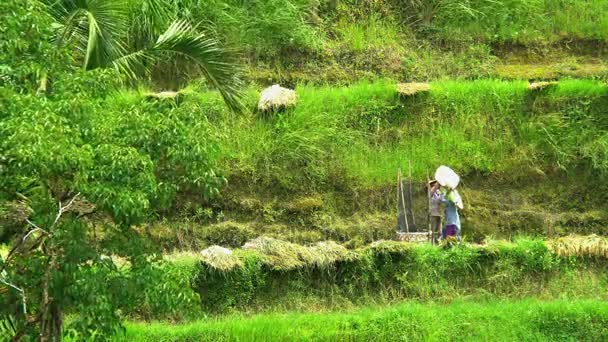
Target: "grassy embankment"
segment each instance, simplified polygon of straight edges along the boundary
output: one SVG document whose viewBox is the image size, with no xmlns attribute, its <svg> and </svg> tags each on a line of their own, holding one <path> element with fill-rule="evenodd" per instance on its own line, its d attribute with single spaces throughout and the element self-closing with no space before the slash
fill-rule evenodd
<svg viewBox="0 0 608 342">
<path fill-rule="evenodd" d="M 398 300 L 406 298 L 428 299 L 475 296 L 480 297 L 517 297 L 536 296 L 550 298 L 565 296 L 606 299 L 607 278 L 604 273 L 608 247 L 606 240 L 599 238 L 550 242 L 522 240 L 512 243 L 498 241 L 482 246 L 462 246 L 444 250 L 438 247 L 413 245 L 396 242 L 380 242 L 361 249 L 350 251 L 334 243 L 324 242 L 307 247 L 266 238 L 253 240 L 229 256 L 218 252 L 203 256 L 194 273 L 192 285 L 199 295 L 204 310 L 214 312 L 235 308 L 246 310 L 262 310 L 266 308 L 301 309 L 308 307 L 327 307 Z"/>
<path fill-rule="evenodd" d="M 366 78 L 392 77 L 408 80 L 430 80 L 448 78 L 502 77 L 512 79 L 543 79 L 570 76 L 578 77 L 605 76 L 608 70 L 604 60 L 608 38 L 607 3 L 601 0 L 585 1 L 536 0 L 482 1 L 400 1 L 396 0 L 358 1 L 273 0 L 249 5 L 230 0 L 216 0 L 194 6 L 191 0 L 183 0 L 181 5 L 190 9 L 189 14 L 196 19 L 214 23 L 225 41 L 239 47 L 244 53 L 248 78 L 262 84 L 278 82 L 294 86 L 298 81 L 343 83 Z"/>
<path fill-rule="evenodd" d="M 539 91 L 528 90 L 526 81 L 479 80 L 470 82 L 445 81 L 432 83 L 430 92 L 404 98 L 399 97 L 392 82 L 360 83 L 346 87 L 298 86 L 299 103 L 293 110 L 265 119 L 253 113 L 234 117 L 212 103 L 218 100 L 213 93 L 184 94 L 183 104 L 171 111 L 200 110 L 207 114 L 220 149 L 217 159 L 229 183 L 222 191 L 220 201 L 206 208 L 195 202 L 183 201 L 181 216 L 188 218 L 166 230 L 159 224 L 148 231 L 165 245 L 185 249 L 217 244 L 238 247 L 247 240 L 263 234 L 302 243 L 330 239 L 357 245 L 382 238 L 392 238 L 395 206 L 394 185 L 397 167 L 406 168 L 407 160 L 412 160 L 414 180 L 423 181 L 439 164 L 449 165 L 463 175 L 462 191 L 466 204 L 463 214 L 465 236 L 477 240 L 486 236 L 547 235 L 605 233 L 605 202 L 595 194 L 604 192 L 602 182 L 608 168 L 605 161 L 606 125 L 601 116 L 607 109 L 608 89 L 603 83 L 586 80 L 563 80 L 557 86 Z M 254 106 L 257 94 L 251 91 L 248 104 Z M 419 214 L 422 223 L 426 212 L 421 206 Z M 414 191 L 422 197 L 421 189 L 415 187 Z"/>
<path fill-rule="evenodd" d="M 568 340 L 595 341 L 608 339 L 608 307 L 604 301 L 580 300 L 560 300 L 545 302 L 530 299 L 518 301 L 458 301 L 448 304 L 429 304 L 409 303 L 387 308 L 383 307 L 360 309 L 345 313 L 327 313 L 305 314 L 301 313 L 271 314 L 248 317 L 236 315 L 218 319 L 209 319 L 182 325 L 174 325 L 166 323 L 129 323 L 124 341 L 236 341 L 329 340 L 438 341 L 450 340 L 457 341 L 484 340 L 501 341 L 527 340 L 542 341 Z"/>
<path fill-rule="evenodd" d="M 514 243 L 495 241 L 483 246 L 467 245 L 446 249 L 431 246 L 382 241 L 360 249 L 350 250 L 331 242 L 324 242 L 310 246 L 302 246 L 266 238 L 254 240 L 227 256 L 212 252 L 203 256 L 199 254 L 179 254 L 165 257 L 167 261 L 158 272 L 140 279 L 146 283 L 145 291 L 136 295 L 145 297 L 142 305 L 134 307 L 128 305 L 129 296 L 125 294 L 123 314 L 133 320 L 154 320 L 189 321 L 229 313 L 318 312 L 351 309 L 361 306 L 394 304 L 406 300 L 450 302 L 455 299 L 520 299 L 532 297 L 543 300 L 608 300 L 608 280 L 605 261 L 608 256 L 608 242 L 605 238 L 587 237 L 583 238 L 565 238 L 546 241 L 521 239 Z"/>
<path fill-rule="evenodd" d="M 491 80 L 432 82 L 430 92 L 400 98 L 393 81 L 363 82 L 344 87 L 302 85 L 296 88 L 300 100 L 295 108 L 265 118 L 252 110 L 238 115 L 228 112 L 217 93 L 194 87 L 184 90 L 176 103 L 168 99 L 159 103 L 146 97 L 145 92 L 114 90 L 114 83 L 91 87 L 87 78 L 80 89 L 90 89 L 69 100 L 49 99 L 40 110 L 36 97 L 5 97 L 8 110 L 20 113 L 9 121 L 21 129 L 10 138 L 20 142 L 38 122 L 56 122 L 57 130 L 44 130 L 39 137 L 50 143 L 64 137 L 63 131 L 75 132 L 72 147 L 84 155 L 104 156 L 104 146 L 118 146 L 146 166 L 145 177 L 153 177 L 157 184 L 137 204 L 146 208 L 148 225 L 141 225 L 141 232 L 167 249 L 198 249 L 214 244 L 236 247 L 261 234 L 300 243 L 334 240 L 356 247 L 375 240 L 392 238 L 395 221 L 395 171 L 411 160 L 414 180 L 421 183 L 439 165 L 448 164 L 463 176 L 462 193 L 466 205 L 462 214 L 465 237 L 477 241 L 489 236 L 506 237 L 521 235 L 606 234 L 606 201 L 599 195 L 606 192 L 608 126 L 602 116 L 608 107 L 608 88 L 603 82 L 588 80 L 563 80 L 556 86 L 537 91 L 529 90 L 527 82 Z M 10 212 L 24 213 L 16 199 L 0 208 L 6 218 L 0 235 L 8 235 L 23 223 Z M 124 172 L 125 179 L 106 179 L 112 194 L 126 191 L 130 173 Z M 423 188 L 415 184 L 414 193 L 423 203 L 415 208 L 422 223 L 426 214 Z M 208 199 L 205 180 L 221 185 L 219 197 Z M 44 154 L 51 165 L 73 162 L 69 156 Z M 255 108 L 259 88 L 251 87 L 245 100 L 249 108 Z M 215 175 L 226 177 L 226 186 Z"/>
</svg>

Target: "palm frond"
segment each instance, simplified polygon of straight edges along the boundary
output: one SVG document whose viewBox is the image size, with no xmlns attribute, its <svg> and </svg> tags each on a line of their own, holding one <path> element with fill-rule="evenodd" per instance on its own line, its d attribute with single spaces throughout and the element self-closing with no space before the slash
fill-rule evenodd
<svg viewBox="0 0 608 342">
<path fill-rule="evenodd" d="M 175 15 L 175 3 L 171 1 L 159 0 L 131 0 L 129 14 L 130 12 L 130 25 L 128 39 L 128 45 L 137 49 L 142 48 L 151 41 L 154 41 L 172 21 Z"/>
<path fill-rule="evenodd" d="M 218 89 L 228 106 L 232 109 L 237 111 L 241 109 L 240 99 L 242 96 L 242 88 L 243 84 L 240 76 L 240 72 L 229 51 L 223 48 L 217 39 L 198 33 L 196 29 L 186 21 L 182 20 L 178 20 L 173 22 L 165 32 L 158 39 L 156 43 L 152 48 L 158 54 L 180 55 L 198 64 L 201 68 L 204 75 L 211 84 Z"/>
<path fill-rule="evenodd" d="M 198 33 L 195 27 L 183 20 L 173 21 L 169 27 L 156 41 L 152 46 L 124 56 L 116 60 L 113 65 L 128 75 L 136 75 L 137 70 L 146 69 L 146 65 L 153 65 L 150 62 L 178 56 L 196 64 L 200 67 L 204 76 L 220 93 L 231 110 L 239 111 L 243 108 L 241 102 L 243 83 L 240 76 L 240 71 L 230 52 L 223 48 L 217 39 Z"/>
<path fill-rule="evenodd" d="M 149 70 L 149 66 L 154 64 L 157 60 L 156 57 L 148 53 L 145 49 L 143 49 L 130 53 L 129 53 L 115 59 L 112 63 L 115 68 L 120 72 L 128 77 L 132 79 L 137 79 L 141 75 L 147 73 Z"/>
<path fill-rule="evenodd" d="M 126 30 L 127 25 L 126 18 L 126 8 L 125 3 L 117 0 L 45 0 L 49 12 L 58 23 L 57 27 L 61 30 L 59 34 L 59 44 L 64 44 L 68 42 L 74 42 L 78 50 L 83 53 L 83 67 L 88 70 L 109 65 L 111 61 L 122 54 L 124 50 L 120 37 Z"/>
<path fill-rule="evenodd" d="M 87 70 L 103 67 L 113 66 L 133 79 L 148 72 L 152 66 L 169 58 L 179 58 L 196 64 L 210 83 L 219 90 L 227 105 L 233 110 L 238 111 L 242 109 L 241 101 L 243 84 L 238 67 L 229 51 L 221 46 L 220 42 L 211 36 L 199 33 L 198 29 L 185 20 L 175 20 L 154 42 L 154 37 L 158 35 L 160 25 L 166 25 L 175 14 L 171 3 L 161 0 L 42 0 L 58 23 L 54 26 L 59 30 L 58 44 L 74 43 L 83 56 L 83 67 Z M 140 4 L 144 13 L 140 16 L 135 15 L 135 8 Z M 134 51 L 127 54 L 127 50 Z"/>
</svg>

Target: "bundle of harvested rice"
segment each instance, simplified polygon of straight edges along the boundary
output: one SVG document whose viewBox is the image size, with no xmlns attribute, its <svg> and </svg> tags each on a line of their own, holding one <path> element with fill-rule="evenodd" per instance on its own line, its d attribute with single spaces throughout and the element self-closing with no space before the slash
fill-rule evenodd
<svg viewBox="0 0 608 342">
<path fill-rule="evenodd" d="M 395 253 L 400 253 L 408 250 L 412 248 L 412 244 L 406 242 L 383 240 L 378 240 L 371 243 L 366 249 L 371 250 L 378 252 Z"/>
<path fill-rule="evenodd" d="M 430 91 L 430 85 L 427 83 L 420 83 L 414 82 L 412 83 L 401 83 L 397 84 L 397 92 L 402 96 L 412 96 L 418 93 Z"/>
<path fill-rule="evenodd" d="M 300 245 L 267 237 L 260 237 L 246 243 L 242 248 L 244 250 L 252 250 L 260 253 L 263 259 L 264 263 L 272 269 L 277 270 L 291 270 L 311 265 L 314 258 L 312 254 L 307 248 Z"/>
<path fill-rule="evenodd" d="M 540 90 L 556 86 L 557 84 L 558 86 L 558 82 L 554 81 L 550 81 L 548 82 L 534 82 L 530 84 L 529 84 L 528 88 L 533 91 L 538 90 Z"/>
<path fill-rule="evenodd" d="M 308 248 L 314 259 L 313 262 L 317 267 L 325 267 L 329 266 L 338 261 L 348 259 L 350 253 L 345 247 L 338 244 L 333 241 L 326 241 L 324 242 L 319 242 L 313 246 Z"/>
<path fill-rule="evenodd" d="M 284 109 L 293 106 L 297 103 L 297 95 L 295 91 L 290 89 L 284 88 L 277 84 L 267 88 L 262 91 L 260 99 L 258 103 L 258 109 L 263 112 L 274 110 Z"/>
<path fill-rule="evenodd" d="M 234 255 L 231 250 L 215 245 L 210 247 L 209 247 L 201 252 L 202 261 L 208 265 L 214 268 L 222 271 L 226 271 L 234 269 L 236 267 L 242 267 L 242 262 L 238 256 Z"/>
<path fill-rule="evenodd" d="M 585 257 L 608 258 L 608 238 L 602 237 L 595 235 L 590 235 L 588 236 L 570 236 L 558 238 L 547 242 L 549 249 L 555 254 L 561 257 L 568 257 L 572 256 L 579 257 Z"/>
</svg>

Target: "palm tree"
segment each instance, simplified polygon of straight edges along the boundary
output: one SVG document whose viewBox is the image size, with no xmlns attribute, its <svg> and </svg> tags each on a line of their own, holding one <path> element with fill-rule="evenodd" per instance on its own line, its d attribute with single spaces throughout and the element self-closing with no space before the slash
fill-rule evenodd
<svg viewBox="0 0 608 342">
<path fill-rule="evenodd" d="M 217 39 L 200 32 L 197 26 L 177 17 L 174 2 L 159 0 L 42 0 L 55 21 L 58 35 L 57 42 L 60 46 L 72 43 L 82 57 L 82 67 L 86 70 L 112 67 L 117 69 L 133 80 L 149 74 L 152 68 L 159 63 L 177 59 L 193 63 L 198 66 L 205 77 L 220 92 L 226 103 L 233 110 L 241 109 L 240 103 L 242 84 L 238 69 L 230 52 L 222 46 Z"/>
</svg>

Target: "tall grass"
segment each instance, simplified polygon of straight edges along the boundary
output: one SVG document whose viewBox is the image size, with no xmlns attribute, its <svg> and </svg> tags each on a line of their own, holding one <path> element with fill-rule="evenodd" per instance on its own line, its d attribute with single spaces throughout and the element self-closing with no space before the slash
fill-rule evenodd
<svg viewBox="0 0 608 342">
<path fill-rule="evenodd" d="M 449 164 L 463 173 L 475 171 L 501 173 L 516 171 L 524 173 L 532 167 L 544 168 L 553 164 L 564 168 L 588 160 L 596 170 L 604 172 L 601 150 L 604 128 L 598 109 L 606 107 L 605 97 L 608 88 L 598 82 L 582 80 L 563 81 L 555 89 L 537 94 L 529 91 L 525 82 L 510 82 L 494 80 L 482 80 L 470 82 L 441 81 L 432 83 L 431 93 L 400 101 L 391 82 L 361 83 L 348 87 L 320 87 L 303 86 L 298 88 L 300 101 L 296 109 L 280 115 L 271 122 L 251 124 L 250 132 L 238 131 L 247 136 L 254 134 L 261 139 L 269 138 L 267 150 L 257 153 L 264 156 L 267 169 L 273 168 L 275 173 L 285 174 L 283 166 L 301 165 L 300 170 L 312 181 L 327 181 L 333 169 L 367 184 L 392 184 L 396 168 L 412 160 L 414 178 L 423 179 L 440 164 Z M 237 137 L 229 137 L 233 141 L 248 140 Z M 551 117 L 559 117 L 559 122 L 552 121 Z M 521 150 L 529 151 L 522 156 Z"/>
<path fill-rule="evenodd" d="M 316 1 L 308 0 L 277 0 L 255 1 L 223 0 L 181 0 L 176 2 L 176 8 L 182 14 L 186 14 L 196 20 L 213 26 L 218 32 L 222 33 L 229 43 L 253 54 L 271 57 L 278 57 L 284 49 L 298 49 L 308 51 L 318 50 L 324 44 L 324 38 L 317 28 L 311 24 L 309 16 L 316 6 Z"/>
<path fill-rule="evenodd" d="M 608 2 L 599 0 L 586 1 L 568 0 L 551 0 L 545 2 L 546 12 L 550 18 L 549 23 L 550 28 L 557 36 L 582 39 L 591 39 L 606 40 L 608 36 Z"/>
<path fill-rule="evenodd" d="M 398 25 L 389 18 L 383 18 L 373 13 L 370 17 L 354 22 L 343 19 L 338 22 L 336 30 L 340 37 L 337 41 L 343 44 L 351 51 L 360 53 L 370 49 L 402 49 L 403 45 L 402 39 L 404 38 L 401 33 Z"/>
<path fill-rule="evenodd" d="M 485 302 L 459 301 L 449 304 L 425 304 L 409 303 L 391 307 L 372 307 L 345 313 L 330 313 L 304 314 L 298 313 L 261 315 L 252 317 L 232 316 L 216 320 L 203 320 L 185 325 L 129 323 L 126 334 L 121 340 L 136 341 L 233 340 L 273 340 L 324 341 L 347 340 L 363 341 L 370 340 L 395 341 L 411 340 L 418 341 L 440 341 L 449 340 L 460 341 L 481 340 L 504 341 L 525 340 L 544 341 L 567 340 L 605 340 L 608 336 L 608 307 L 602 301 L 570 301 L 562 300 L 547 302 L 535 300 L 513 301 L 493 301 Z"/>
<path fill-rule="evenodd" d="M 426 1 L 408 0 L 406 1 L 389 1 L 397 11 L 401 10 L 401 13 L 409 23 L 423 32 L 428 32 L 448 41 L 453 41 L 473 39 L 489 42 L 515 42 L 519 43 L 552 42 L 565 38 L 608 40 L 608 23 L 605 15 L 608 11 L 608 4 L 602 0 L 579 1 L 575 0 L 498 0 L 494 1 L 474 0 L 432 0 Z"/>
</svg>

